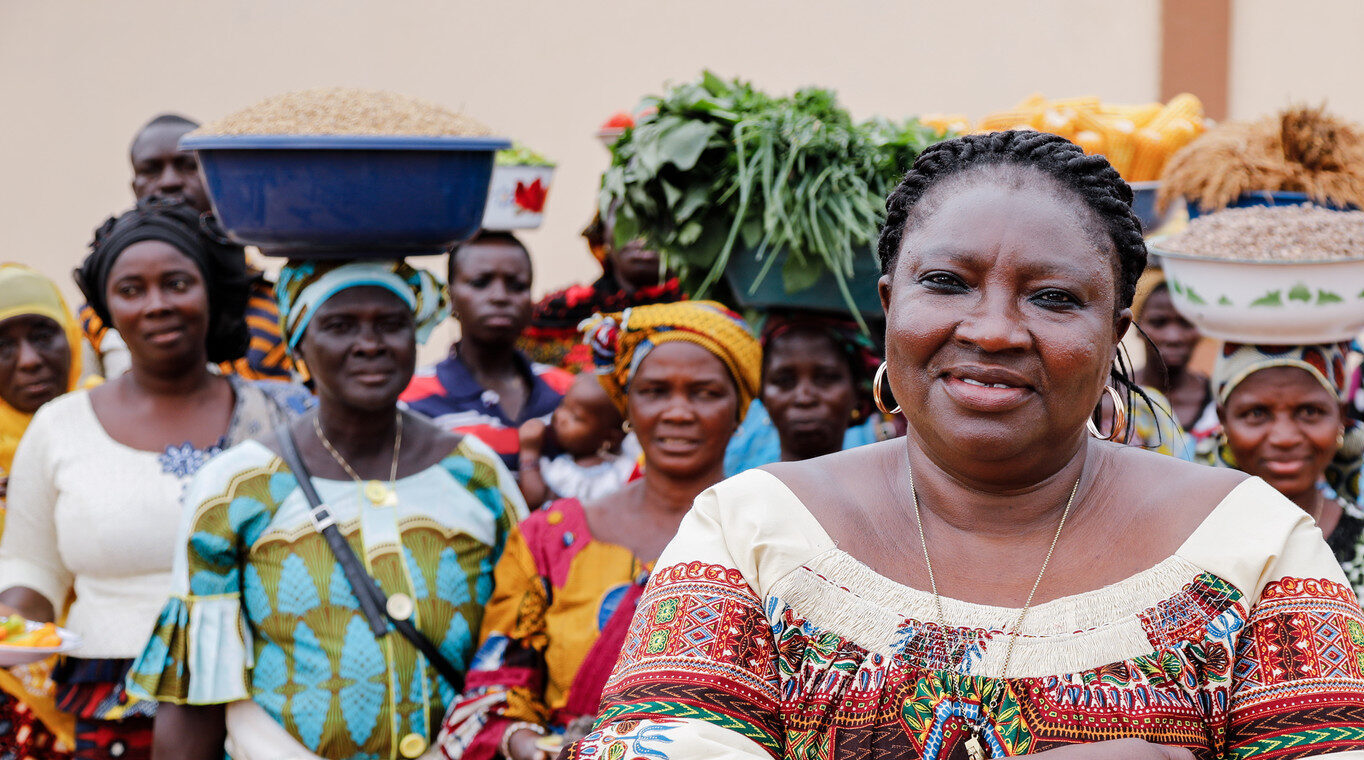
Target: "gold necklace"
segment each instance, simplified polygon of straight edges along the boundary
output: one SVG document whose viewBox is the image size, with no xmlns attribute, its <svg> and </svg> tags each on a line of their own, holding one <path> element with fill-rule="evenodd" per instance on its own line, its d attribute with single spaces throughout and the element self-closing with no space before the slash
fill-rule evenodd
<svg viewBox="0 0 1364 760">
<path fill-rule="evenodd" d="M 1008 639 L 1003 666 L 999 674 L 1000 683 L 988 705 L 982 704 L 976 720 L 970 722 L 963 713 L 962 718 L 970 727 L 972 733 L 964 745 L 970 760 L 984 760 L 990 756 L 979 739 L 989 715 L 998 710 L 1005 688 L 1003 682 L 1010 663 L 1014 646 L 1022 623 L 1028 611 L 1053 554 L 1078 490 L 1081 478 L 1077 478 L 1064 509 L 1061 519 L 1038 575 L 1021 611 L 1011 627 L 1012 633 Z M 927 547 L 921 514 L 913 479 L 912 469 L 907 462 L 908 480 L 920 539 L 935 605 L 940 633 L 945 638 L 944 653 L 951 651 L 946 647 L 947 623 Z M 957 690 L 955 680 L 948 679 L 949 696 L 957 705 L 963 705 L 963 699 Z"/>
<path fill-rule="evenodd" d="M 317 415 L 313 417 L 313 426 L 318 439 L 333 458 L 361 488 L 363 494 L 373 505 L 381 507 L 392 507 L 397 505 L 396 488 L 396 478 L 403 435 L 403 417 L 401 412 L 396 412 L 396 432 L 390 474 L 390 483 L 386 486 L 378 480 L 364 481 L 359 475 L 334 447 L 324 434 Z"/>
</svg>

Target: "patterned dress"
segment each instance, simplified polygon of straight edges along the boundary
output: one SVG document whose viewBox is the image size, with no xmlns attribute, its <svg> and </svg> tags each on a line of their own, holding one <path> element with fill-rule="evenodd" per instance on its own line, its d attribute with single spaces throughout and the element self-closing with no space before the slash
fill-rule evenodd
<svg viewBox="0 0 1364 760">
<path fill-rule="evenodd" d="M 204 468 L 189 490 L 174 574 L 175 587 L 150 640 L 129 676 L 129 692 L 159 701 L 203 705 L 252 699 L 308 751 L 332 760 L 414 757 L 426 749 L 455 694 L 416 649 L 398 633 L 376 640 L 334 555 L 312 524 L 308 504 L 282 459 L 254 440 L 227 451 Z M 526 512 L 518 491 L 495 453 L 468 436 L 439 464 L 397 481 L 397 506 L 374 505 L 352 481 L 313 480 L 344 535 L 389 597 L 405 593 L 414 603 L 413 623 L 461 670 L 471 660 L 486 601 L 491 597 L 493 570 L 511 529 Z"/>
<path fill-rule="evenodd" d="M 758 469 L 730 479 L 701 495 L 649 584 L 606 693 L 596 730 L 569 751 L 573 760 L 676 760 L 695 758 L 965 758 L 965 723 L 999 693 L 1000 706 L 981 738 L 992 758 L 1034 753 L 1066 745 L 1132 737 L 1188 748 L 1198 758 L 1364 757 L 1364 612 L 1309 518 L 1262 481 L 1251 478 L 1233 490 L 1173 556 L 1114 585 L 1033 606 L 1014 646 L 1007 679 L 1000 675 L 1016 610 L 943 599 L 947 629 L 937 626 L 932 595 L 892 582 L 838 549 L 801 502 L 776 477 Z"/>
<path fill-rule="evenodd" d="M 647 580 L 649 566 L 625 547 L 593 539 L 582 505 L 575 499 L 563 499 L 530 516 L 512 535 L 496 571 L 496 588 L 484 617 L 482 642 L 468 677 L 468 690 L 448 716 L 441 748 L 446 758 L 485 760 L 492 757 L 511 722 L 525 721 L 559 730 L 578 715 L 570 710 L 570 690 L 586 657 L 621 604 L 639 599 L 637 586 Z"/>
</svg>

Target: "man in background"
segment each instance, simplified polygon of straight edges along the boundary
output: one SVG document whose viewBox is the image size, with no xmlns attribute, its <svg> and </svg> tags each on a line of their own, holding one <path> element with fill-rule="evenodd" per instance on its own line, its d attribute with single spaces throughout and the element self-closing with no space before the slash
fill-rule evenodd
<svg viewBox="0 0 1364 760">
<path fill-rule="evenodd" d="M 138 131 L 130 145 L 130 160 L 133 174 L 131 186 L 137 202 L 154 199 L 182 201 L 203 214 L 212 210 L 200 173 L 196 153 L 179 148 L 180 138 L 199 127 L 198 123 L 179 115 L 167 113 L 156 116 Z M 220 371 L 250 380 L 266 379 L 289 380 L 293 378 L 293 368 L 279 329 L 279 314 L 272 283 L 259 270 L 253 270 L 256 276 L 244 316 L 250 330 L 250 343 L 245 357 L 218 365 Z M 106 378 L 127 371 L 129 360 L 122 340 L 116 331 L 104 325 L 86 304 L 80 308 L 80 317 L 86 336 L 97 355 Z"/>
</svg>

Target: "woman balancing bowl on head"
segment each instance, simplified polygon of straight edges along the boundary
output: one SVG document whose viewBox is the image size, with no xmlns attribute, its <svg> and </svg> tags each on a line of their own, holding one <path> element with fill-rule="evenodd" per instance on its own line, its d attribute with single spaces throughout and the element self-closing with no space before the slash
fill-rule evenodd
<svg viewBox="0 0 1364 760">
<path fill-rule="evenodd" d="M 5 485 L 21 438 L 39 407 L 75 388 L 82 372 L 80 328 L 54 283 L 36 272 L 20 264 L 4 264 L 0 266 L 0 530 L 4 519 L 3 503 Z M 53 658 L 37 663 L 0 672 L 0 757 L 27 758 L 67 758 L 74 747 L 72 716 L 56 709 L 51 673 Z"/>
<path fill-rule="evenodd" d="M 532 515 L 512 535 L 496 571 L 496 587 L 483 622 L 483 641 L 468 678 L 469 690 L 448 716 L 441 747 L 449 759 L 486 760 L 499 754 L 510 760 L 545 760 L 556 755 L 561 744 L 581 737 L 596 715 L 605 681 L 624 641 L 634 607 L 651 568 L 698 494 L 721 480 L 725 447 L 758 388 L 760 347 L 741 320 L 715 302 L 698 301 L 644 306 L 600 318 L 586 333 L 604 388 L 633 428 L 644 454 L 643 476 L 609 495 L 585 504 L 565 498 Z"/>
<path fill-rule="evenodd" d="M 172 556 L 183 491 L 196 470 L 222 450 L 268 430 L 309 393 L 303 388 L 280 383 L 262 384 L 211 374 L 207 364 L 242 357 L 248 341 L 243 314 L 249 282 L 240 248 L 225 241 L 211 219 L 180 203 L 150 202 L 107 222 L 96 233 L 91 252 L 76 274 L 77 284 L 103 322 L 120 331 L 130 351 L 131 370 L 93 389 L 74 392 L 44 405 L 34 416 L 15 455 L 9 482 L 5 531 L 0 546 L 0 602 L 31 620 L 52 621 L 71 599 L 65 625 L 83 637 L 83 644 L 54 669 L 59 708 L 76 715 L 77 758 L 102 757 L 149 758 L 155 702 L 128 697 L 123 686 L 126 673 L 144 644 L 171 589 Z"/>
<path fill-rule="evenodd" d="M 1349 344 L 1279 346 L 1226 343 L 1216 362 L 1212 382 L 1220 428 L 1199 447 L 1202 461 L 1217 466 L 1234 468 L 1261 478 L 1306 512 L 1317 524 L 1357 594 L 1364 594 L 1364 511 L 1361 507 L 1360 477 L 1364 462 L 1364 427 L 1346 418 L 1343 407 L 1349 385 L 1346 366 Z"/>
<path fill-rule="evenodd" d="M 226 732 L 235 760 L 287 758 L 415 758 L 425 753 L 460 685 L 446 680 L 441 661 L 462 672 L 470 661 L 498 557 L 510 530 L 526 513 L 514 483 L 494 452 L 475 438 L 452 435 L 397 407 L 415 366 L 416 342 L 447 314 L 439 281 L 400 262 L 289 263 L 277 284 L 286 341 L 316 383 L 318 410 L 292 424 L 289 433 L 327 514 L 313 512 L 275 432 L 229 450 L 203 469 L 187 491 L 177 550 L 175 589 L 129 679 L 134 689 L 161 702 L 156 724 L 156 758 L 221 760 Z M 377 636 L 344 561 L 322 533 L 330 521 L 353 553 L 364 584 L 379 583 L 386 615 Z M 401 620 L 413 625 L 437 652 L 429 656 L 396 628 Z"/>
<path fill-rule="evenodd" d="M 572 748 L 570 758 L 751 758 L 952 757 L 1143 758 L 1302 757 L 1364 750 L 1364 645 L 1340 631 L 1364 631 L 1364 612 L 1310 518 L 1263 481 L 1104 441 L 1085 430 L 1107 386 L 1128 383 L 1111 375 L 1117 346 L 1130 321 L 1128 306 L 1146 254 L 1128 187 L 1102 156 L 1088 156 L 1064 138 L 1032 132 L 1001 132 L 947 140 L 925 150 L 890 199 L 880 246 L 887 355 L 881 389 L 890 388 L 908 420 L 908 436 L 801 463 L 778 464 L 737 476 L 702 494 L 657 565 L 607 689 L 596 730 Z"/>
</svg>

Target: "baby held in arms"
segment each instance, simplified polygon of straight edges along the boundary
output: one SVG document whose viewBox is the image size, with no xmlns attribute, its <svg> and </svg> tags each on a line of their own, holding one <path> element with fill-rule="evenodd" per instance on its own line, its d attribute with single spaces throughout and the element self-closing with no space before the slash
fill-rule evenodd
<svg viewBox="0 0 1364 760">
<path fill-rule="evenodd" d="M 533 509 L 558 498 L 575 498 L 583 502 L 588 502 L 614 492 L 631 479 L 636 470 L 639 448 L 633 437 L 627 434 L 623 419 L 594 374 L 582 374 L 575 379 L 547 424 L 539 419 L 528 421 L 520 427 L 519 477 L 520 487 L 529 507 Z"/>
</svg>

